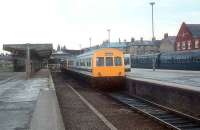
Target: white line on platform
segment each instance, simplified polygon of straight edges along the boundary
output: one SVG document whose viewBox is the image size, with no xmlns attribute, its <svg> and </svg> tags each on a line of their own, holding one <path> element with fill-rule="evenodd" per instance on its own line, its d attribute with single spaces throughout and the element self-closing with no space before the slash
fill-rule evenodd
<svg viewBox="0 0 200 130">
<path fill-rule="evenodd" d="M 79 96 L 82 101 L 95 113 L 111 130 L 118 130 L 113 124 L 106 119 L 106 117 L 105 117 L 96 109 L 94 108 L 96 107 L 94 107 L 82 96 L 70 85 L 66 83 L 74 92 L 75 94 Z"/>
</svg>

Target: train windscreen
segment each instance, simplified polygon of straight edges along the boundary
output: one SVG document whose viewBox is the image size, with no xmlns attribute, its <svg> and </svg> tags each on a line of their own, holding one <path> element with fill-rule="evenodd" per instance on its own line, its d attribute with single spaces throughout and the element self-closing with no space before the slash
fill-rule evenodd
<svg viewBox="0 0 200 130">
<path fill-rule="evenodd" d="M 113 57 L 106 57 L 106 66 L 113 66 Z"/>
<path fill-rule="evenodd" d="M 122 62 L 121 57 L 116 57 L 114 58 L 115 64 L 115 66 L 121 66 L 122 64 Z"/>
</svg>

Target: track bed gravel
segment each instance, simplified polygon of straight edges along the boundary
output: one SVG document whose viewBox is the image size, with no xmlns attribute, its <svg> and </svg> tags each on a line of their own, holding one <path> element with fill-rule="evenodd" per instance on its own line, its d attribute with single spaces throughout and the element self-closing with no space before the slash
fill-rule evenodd
<svg viewBox="0 0 200 130">
<path fill-rule="evenodd" d="M 83 129 L 85 130 L 90 129 L 94 129 L 105 130 L 109 129 L 80 99 L 69 87 L 66 83 L 70 84 L 71 86 L 90 103 L 114 125 L 117 129 L 122 130 L 166 130 L 169 128 L 166 128 L 156 122 L 152 120 L 147 118 L 144 116 L 133 111 L 119 103 L 110 98 L 104 94 L 106 92 L 101 92 L 88 88 L 86 84 L 83 84 L 80 82 L 71 78 L 65 74 L 59 73 L 53 73 L 53 78 L 61 110 L 66 130 L 67 129 Z"/>
</svg>

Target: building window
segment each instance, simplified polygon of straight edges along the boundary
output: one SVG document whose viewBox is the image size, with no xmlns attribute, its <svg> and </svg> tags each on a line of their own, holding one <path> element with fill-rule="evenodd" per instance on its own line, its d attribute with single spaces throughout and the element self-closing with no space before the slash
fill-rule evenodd
<svg viewBox="0 0 200 130">
<path fill-rule="evenodd" d="M 188 43 L 188 48 L 190 51 L 191 47 L 191 41 L 192 40 L 188 41 L 187 45 Z"/>
<path fill-rule="evenodd" d="M 185 50 L 186 49 L 186 45 L 184 40 L 182 43 L 182 50 Z"/>
<path fill-rule="evenodd" d="M 177 42 L 177 50 L 180 50 L 180 42 Z"/>
<path fill-rule="evenodd" d="M 196 39 L 195 42 L 195 48 L 199 48 L 199 40 Z"/>
</svg>

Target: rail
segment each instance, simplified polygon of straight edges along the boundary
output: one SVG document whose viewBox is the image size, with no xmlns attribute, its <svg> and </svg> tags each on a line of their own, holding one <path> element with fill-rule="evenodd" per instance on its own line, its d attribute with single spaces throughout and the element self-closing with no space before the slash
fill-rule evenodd
<svg viewBox="0 0 200 130">
<path fill-rule="evenodd" d="M 170 128 L 177 130 L 200 130 L 200 120 L 194 117 L 179 112 L 165 107 L 154 103 L 149 101 L 142 98 L 131 96 L 131 97 L 126 94 L 122 93 L 110 93 L 109 95 L 114 99 L 128 106 L 132 109 L 137 111 L 149 117 Z"/>
</svg>

